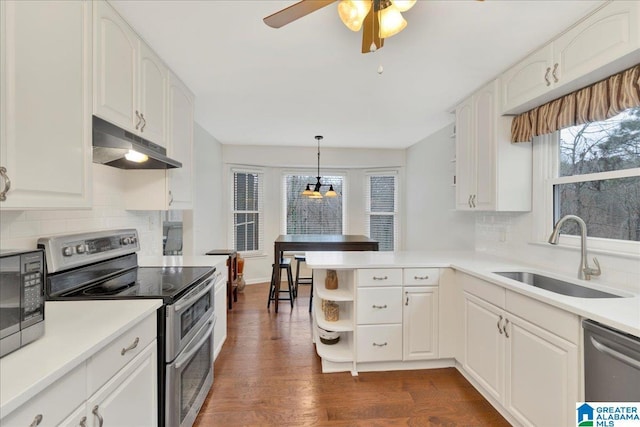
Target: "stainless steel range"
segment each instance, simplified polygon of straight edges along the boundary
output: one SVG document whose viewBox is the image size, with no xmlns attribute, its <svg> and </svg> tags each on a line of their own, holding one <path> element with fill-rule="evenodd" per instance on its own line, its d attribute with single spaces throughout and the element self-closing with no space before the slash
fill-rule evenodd
<svg viewBox="0 0 640 427">
<path fill-rule="evenodd" d="M 45 252 L 48 275 L 45 286 L 45 295 L 48 300 L 161 298 L 165 304 L 158 311 L 158 400 L 160 425 L 171 426 L 191 426 L 213 382 L 213 331 L 215 322 L 214 303 L 214 289 L 217 282 L 224 279 L 224 272 L 218 272 L 212 267 L 139 267 L 136 253 L 140 248 L 136 229 L 126 229 L 44 238 L 39 239 L 38 244 Z"/>
</svg>

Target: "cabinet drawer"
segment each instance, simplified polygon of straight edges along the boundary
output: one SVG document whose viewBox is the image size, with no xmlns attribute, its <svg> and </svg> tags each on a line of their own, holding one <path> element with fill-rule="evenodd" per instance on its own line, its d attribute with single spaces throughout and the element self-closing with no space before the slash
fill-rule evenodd
<svg viewBox="0 0 640 427">
<path fill-rule="evenodd" d="M 358 326 L 357 331 L 357 362 L 363 362 L 386 361 L 402 360 L 402 324 L 392 325 Z"/>
<path fill-rule="evenodd" d="M 377 324 L 398 323 L 402 323 L 402 288 L 398 287 L 385 287 L 381 288 L 361 288 L 357 290 L 357 324 Z"/>
<path fill-rule="evenodd" d="M 387 286 L 394 285 L 398 286 L 402 285 L 402 269 L 360 269 L 357 271 L 358 277 L 358 286 Z"/>
<path fill-rule="evenodd" d="M 150 343 L 156 338 L 156 315 L 155 312 L 117 338 L 105 348 L 89 359 L 87 366 L 87 395 L 91 395 L 110 379 L 117 372 L 136 356 Z"/>
<path fill-rule="evenodd" d="M 86 365 L 83 363 L 70 372 L 66 374 L 56 382 L 31 399 L 8 416 L 0 421 L 0 425 L 5 426 L 29 426 L 33 424 L 37 416 L 42 416 L 41 421 L 38 425 L 42 427 L 58 425 L 83 403 L 86 397 Z"/>
<path fill-rule="evenodd" d="M 483 299 L 501 308 L 505 308 L 505 295 L 506 291 L 503 287 L 490 283 L 478 278 L 465 274 L 461 274 L 460 276 L 464 291 Z"/>
<path fill-rule="evenodd" d="M 409 269 L 404 269 L 403 274 L 403 282 L 405 286 L 410 285 L 416 285 L 421 286 L 430 285 L 434 285 L 438 284 L 439 278 L 439 269 L 435 268 L 413 268 Z"/>
</svg>

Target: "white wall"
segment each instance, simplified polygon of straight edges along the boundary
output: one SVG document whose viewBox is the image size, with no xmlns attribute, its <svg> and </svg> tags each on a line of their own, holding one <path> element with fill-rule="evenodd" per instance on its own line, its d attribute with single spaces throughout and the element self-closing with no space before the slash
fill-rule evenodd
<svg viewBox="0 0 640 427">
<path fill-rule="evenodd" d="M 185 241 L 185 255 L 202 255 L 213 249 L 226 249 L 230 246 L 227 242 L 227 232 L 225 219 L 226 203 L 227 199 L 224 198 L 223 183 L 222 145 L 204 129 L 194 122 L 194 200 L 193 211 L 184 211 L 183 222 Z"/>
<path fill-rule="evenodd" d="M 124 206 L 123 190 L 126 184 L 124 171 L 116 168 L 93 163 L 93 208 L 85 210 L 56 210 L 0 211 L 0 249 L 35 249 L 38 237 L 122 228 L 136 228 L 139 234 L 141 247 L 140 255 L 162 255 L 162 227 L 159 211 L 125 211 Z"/>
<path fill-rule="evenodd" d="M 229 241 L 231 243 L 231 215 L 232 201 L 230 175 L 230 168 L 234 166 L 250 166 L 259 167 L 264 171 L 265 255 L 250 258 L 245 261 L 244 277 L 248 284 L 269 281 L 273 259 L 273 242 L 282 232 L 282 196 L 281 187 L 283 174 L 292 171 L 306 171 L 314 175 L 317 171 L 317 146 L 312 143 L 312 147 L 275 147 L 223 145 L 223 161 L 225 165 L 224 184 L 226 191 L 226 207 L 225 220 Z M 365 171 L 373 169 L 392 168 L 401 169 L 400 190 L 401 194 L 404 184 L 402 180 L 405 161 L 405 150 L 379 149 L 349 149 L 325 148 L 321 146 L 320 175 L 330 175 L 333 171 L 346 173 L 346 185 L 344 189 L 346 207 L 345 230 L 346 234 L 366 234 L 364 219 L 365 202 L 364 197 Z"/>
<path fill-rule="evenodd" d="M 475 241 L 475 218 L 473 213 L 455 211 L 455 188 L 452 184 L 455 171 L 455 164 L 451 162 L 455 152 L 455 141 L 451 136 L 453 132 L 453 123 L 408 148 L 406 152 L 406 182 L 404 195 L 406 202 L 404 227 L 406 239 L 405 250 L 473 250 Z"/>
</svg>

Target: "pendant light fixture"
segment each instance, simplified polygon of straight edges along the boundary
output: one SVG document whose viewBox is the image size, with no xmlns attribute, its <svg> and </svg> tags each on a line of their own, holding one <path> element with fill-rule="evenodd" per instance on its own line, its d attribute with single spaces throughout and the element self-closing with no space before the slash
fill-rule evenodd
<svg viewBox="0 0 640 427">
<path fill-rule="evenodd" d="M 331 184 L 321 184 L 320 167 L 320 142 L 324 137 L 320 135 L 316 135 L 315 138 L 317 141 L 318 150 L 317 153 L 317 170 L 316 183 L 312 184 L 307 184 L 305 189 L 302 193 L 302 195 L 314 199 L 322 199 L 323 197 L 322 193 L 320 191 L 322 187 L 329 187 L 328 191 L 323 195 L 329 197 L 337 197 L 338 195 Z M 313 191 L 311 187 L 313 185 Z"/>
</svg>

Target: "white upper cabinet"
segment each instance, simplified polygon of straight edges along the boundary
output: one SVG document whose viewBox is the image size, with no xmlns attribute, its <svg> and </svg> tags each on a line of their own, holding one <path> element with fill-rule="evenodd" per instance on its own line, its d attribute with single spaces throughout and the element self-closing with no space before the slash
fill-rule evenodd
<svg viewBox="0 0 640 427">
<path fill-rule="evenodd" d="M 92 2 L 78 1 L 53 1 L 43 2 L 21 1 L 0 1 L 0 209 L 85 208 L 91 206 L 91 22 Z"/>
<path fill-rule="evenodd" d="M 168 69 L 159 58 L 137 35 L 120 15 L 105 1 L 95 2 L 94 23 L 94 70 L 94 114 L 159 145 L 166 146 L 166 97 L 168 74 Z"/>
<path fill-rule="evenodd" d="M 171 157 L 182 163 L 182 168 L 168 170 L 169 179 L 170 207 L 174 209 L 191 209 L 193 205 L 193 185 L 194 181 L 193 152 L 194 118 L 194 96 L 189 90 L 175 75 L 171 73 L 169 79 L 168 93 L 169 99 L 169 108 L 168 151 Z"/>
<path fill-rule="evenodd" d="M 501 113 L 506 114 L 517 114 L 576 90 L 637 64 L 640 60 L 640 1 L 615 1 L 607 4 L 567 31 L 508 70 L 501 77 L 502 87 Z"/>
<path fill-rule="evenodd" d="M 456 210 L 508 211 L 527 211 L 531 209 L 531 170 L 532 152 L 530 143 L 510 144 L 510 130 L 511 118 L 500 116 L 498 105 L 500 89 L 497 79 L 480 89 L 456 108 Z"/>
</svg>

